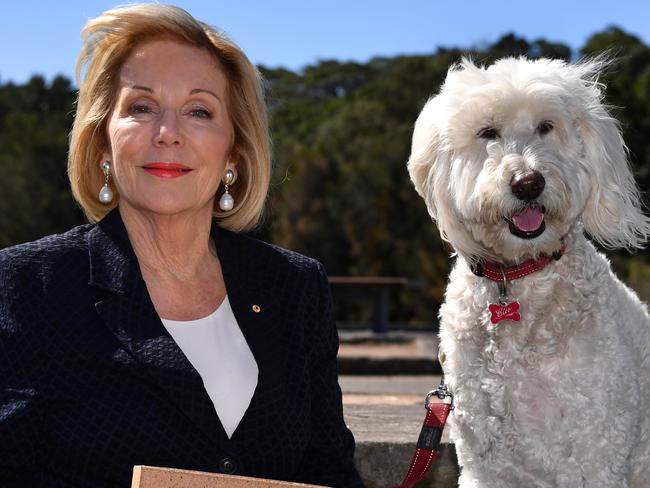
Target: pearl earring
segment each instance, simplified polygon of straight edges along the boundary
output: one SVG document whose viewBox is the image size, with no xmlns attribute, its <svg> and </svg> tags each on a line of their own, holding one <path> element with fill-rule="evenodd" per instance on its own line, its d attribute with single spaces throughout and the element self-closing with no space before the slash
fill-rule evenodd
<svg viewBox="0 0 650 488">
<path fill-rule="evenodd" d="M 232 210 L 234 206 L 234 199 L 229 192 L 229 187 L 234 181 L 235 177 L 234 172 L 230 169 L 228 169 L 225 174 L 223 178 L 224 188 L 224 192 L 219 201 L 219 206 L 221 210 L 226 211 Z"/>
<path fill-rule="evenodd" d="M 114 196 L 113 192 L 109 186 L 108 183 L 111 175 L 110 170 L 110 161 L 106 161 L 102 163 L 101 168 L 105 176 L 105 182 L 99 193 L 99 201 L 104 204 L 108 204 L 113 201 Z"/>
</svg>

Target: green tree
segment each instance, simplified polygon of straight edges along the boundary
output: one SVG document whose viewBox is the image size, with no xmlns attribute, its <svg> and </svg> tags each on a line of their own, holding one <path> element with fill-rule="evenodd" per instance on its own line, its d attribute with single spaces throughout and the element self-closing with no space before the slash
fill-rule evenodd
<svg viewBox="0 0 650 488">
<path fill-rule="evenodd" d="M 23 86 L 8 84 L 0 87 L 0 172 L 3 176 L 0 181 L 0 247 L 35 239 L 46 234 L 63 231 L 82 222 L 82 216 L 71 196 L 66 175 L 66 161 L 69 129 L 72 121 L 73 91 L 69 81 L 62 77 L 57 77 L 48 85 L 42 77 L 34 76 Z"/>
</svg>

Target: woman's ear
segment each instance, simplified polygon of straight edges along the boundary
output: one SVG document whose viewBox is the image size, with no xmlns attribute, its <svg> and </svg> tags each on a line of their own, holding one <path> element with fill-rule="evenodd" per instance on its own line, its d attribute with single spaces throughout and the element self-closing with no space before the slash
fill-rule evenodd
<svg viewBox="0 0 650 488">
<path fill-rule="evenodd" d="M 228 170 L 231 170 L 234 176 L 231 183 L 230 184 L 234 183 L 237 179 L 238 175 L 237 168 L 236 169 L 237 164 L 232 162 L 232 159 L 229 159 L 226 164 L 224 170 L 224 176 Z"/>
</svg>

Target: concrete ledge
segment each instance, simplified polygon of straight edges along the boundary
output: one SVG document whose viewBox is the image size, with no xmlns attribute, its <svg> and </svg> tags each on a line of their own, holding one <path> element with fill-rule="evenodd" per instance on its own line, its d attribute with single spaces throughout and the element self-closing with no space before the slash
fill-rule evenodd
<svg viewBox="0 0 650 488">
<path fill-rule="evenodd" d="M 426 375 L 442 374 L 442 368 L 437 360 L 425 358 L 399 358 L 401 357 L 389 358 L 355 357 L 343 357 L 339 356 L 338 363 L 339 373 L 343 375 L 415 375 L 419 374 Z"/>
<path fill-rule="evenodd" d="M 415 444 L 407 446 L 394 443 L 377 443 L 362 441 L 356 445 L 355 464 L 367 488 L 385 488 L 401 483 L 405 476 L 413 455 Z M 456 488 L 458 483 L 458 470 L 455 449 L 452 444 L 445 443 L 441 445 L 441 449 L 434 463 L 424 479 L 415 485 L 418 488 Z"/>
<path fill-rule="evenodd" d="M 438 339 L 434 332 L 392 332 L 385 334 L 378 334 L 366 331 L 362 332 L 340 331 L 340 345 L 338 357 L 339 369 L 339 374 L 344 375 L 430 375 L 441 374 L 442 370 L 437 359 Z"/>
<path fill-rule="evenodd" d="M 391 332 L 386 334 L 358 331 L 340 331 L 340 347 L 338 356 L 340 372 L 339 380 L 343 393 L 343 405 L 346 422 L 354 434 L 356 442 L 355 463 L 367 488 L 385 488 L 401 483 L 410 465 L 425 414 L 423 402 L 425 394 L 439 385 L 441 369 L 437 359 L 438 340 L 435 334 L 430 332 Z M 456 488 L 459 472 L 454 448 L 444 431 L 440 452 L 426 478 L 416 486 L 422 488 Z"/>
<path fill-rule="evenodd" d="M 350 397 L 353 402 L 344 400 L 344 411 L 346 422 L 354 434 L 356 442 L 355 463 L 367 488 L 383 488 L 400 483 L 406 474 L 415 450 L 416 443 L 425 413 L 423 404 L 414 403 L 410 396 L 402 397 L 405 401 L 400 401 L 400 397 L 392 397 L 393 404 L 376 403 L 370 395 L 365 403 L 361 395 Z M 456 487 L 459 473 L 454 446 L 449 441 L 446 430 L 443 434 L 441 449 L 437 458 L 427 477 L 417 487 L 447 488 Z"/>
</svg>

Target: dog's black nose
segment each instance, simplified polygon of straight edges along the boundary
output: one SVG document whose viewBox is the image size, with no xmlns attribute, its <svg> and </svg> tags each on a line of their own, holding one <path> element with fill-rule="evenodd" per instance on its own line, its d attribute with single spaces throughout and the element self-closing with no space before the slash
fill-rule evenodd
<svg viewBox="0 0 650 488">
<path fill-rule="evenodd" d="M 534 171 L 530 171 L 525 173 L 513 176 L 513 177 L 510 183 L 511 190 L 517 199 L 521 200 L 530 201 L 535 199 L 541 194 L 545 187 L 545 180 L 541 173 Z"/>
</svg>

